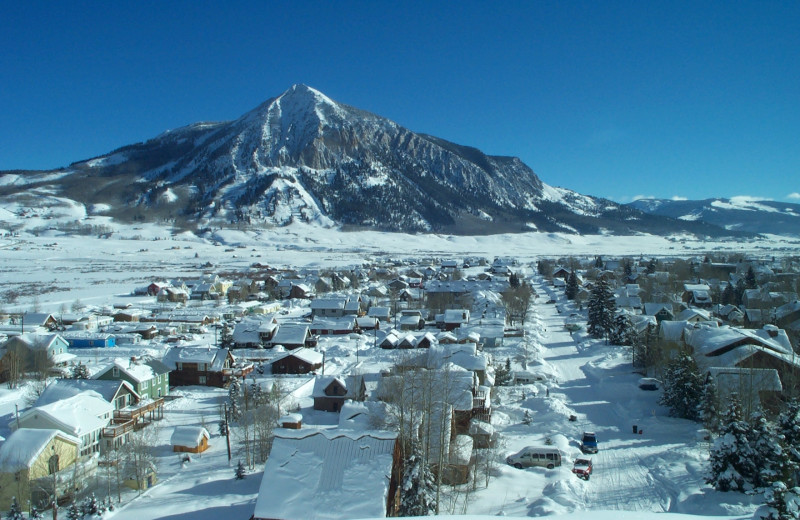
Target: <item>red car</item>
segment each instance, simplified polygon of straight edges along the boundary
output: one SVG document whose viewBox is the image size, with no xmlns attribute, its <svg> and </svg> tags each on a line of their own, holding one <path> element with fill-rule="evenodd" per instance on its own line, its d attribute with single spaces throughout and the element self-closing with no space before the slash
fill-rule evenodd
<svg viewBox="0 0 800 520">
<path fill-rule="evenodd" d="M 576 476 L 585 480 L 589 480 L 591 474 L 593 470 L 592 460 L 589 458 L 579 458 L 574 461 L 572 472 L 576 474 Z"/>
</svg>

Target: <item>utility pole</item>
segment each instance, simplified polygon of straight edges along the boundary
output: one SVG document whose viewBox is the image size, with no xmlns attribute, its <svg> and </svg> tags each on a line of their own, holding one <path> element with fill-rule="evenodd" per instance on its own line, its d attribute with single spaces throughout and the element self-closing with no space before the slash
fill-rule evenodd
<svg viewBox="0 0 800 520">
<path fill-rule="evenodd" d="M 51 458 L 50 468 L 53 472 L 53 492 L 54 496 L 53 501 L 53 520 L 58 520 L 58 496 L 57 483 L 58 461 L 56 457 L 55 450 L 55 443 L 51 447 L 53 454 Z"/>
</svg>

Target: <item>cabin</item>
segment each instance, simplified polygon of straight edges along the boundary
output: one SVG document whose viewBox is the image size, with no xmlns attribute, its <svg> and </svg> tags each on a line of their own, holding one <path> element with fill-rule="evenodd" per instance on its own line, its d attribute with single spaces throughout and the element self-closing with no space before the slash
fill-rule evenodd
<svg viewBox="0 0 800 520">
<path fill-rule="evenodd" d="M 174 452 L 201 453 L 205 451 L 210 447 L 209 443 L 210 435 L 206 428 L 199 426 L 176 426 L 170 439 L 170 442 Z"/>
<path fill-rule="evenodd" d="M 346 400 L 364 401 L 366 394 L 366 386 L 363 377 L 354 375 L 345 377 L 341 376 L 336 377 L 332 376 L 316 376 L 312 395 L 314 402 L 314 410 L 333 412 L 339 412 Z"/>
<path fill-rule="evenodd" d="M 231 353 L 226 349 L 210 347 L 173 347 L 165 355 L 162 361 L 170 370 L 169 379 L 172 385 L 176 386 L 197 385 L 206 386 L 223 387 L 234 374 L 234 359 Z M 252 365 L 249 365 L 250 371 L 252 371 Z"/>
<path fill-rule="evenodd" d="M 313 372 L 323 367 L 324 355 L 311 349 L 297 349 L 285 353 L 276 357 L 269 363 L 273 374 L 306 374 Z"/>
</svg>

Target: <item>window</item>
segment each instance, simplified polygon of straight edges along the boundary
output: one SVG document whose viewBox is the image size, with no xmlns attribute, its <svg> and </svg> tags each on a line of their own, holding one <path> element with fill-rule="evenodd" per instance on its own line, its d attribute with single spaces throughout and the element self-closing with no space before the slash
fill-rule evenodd
<svg viewBox="0 0 800 520">
<path fill-rule="evenodd" d="M 206 383 L 206 376 L 199 376 L 198 380 L 199 384 L 205 385 Z"/>
<path fill-rule="evenodd" d="M 182 364 L 181 362 L 177 362 L 176 365 L 176 369 L 180 371 L 181 370 L 183 369 Z"/>
<path fill-rule="evenodd" d="M 119 377 L 119 368 L 115 366 L 112 369 L 112 377 Z"/>
</svg>

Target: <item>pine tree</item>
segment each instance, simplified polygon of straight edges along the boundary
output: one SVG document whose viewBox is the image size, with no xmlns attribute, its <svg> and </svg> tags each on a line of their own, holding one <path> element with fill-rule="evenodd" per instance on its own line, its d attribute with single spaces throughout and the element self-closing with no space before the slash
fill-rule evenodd
<svg viewBox="0 0 800 520">
<path fill-rule="evenodd" d="M 613 330 L 614 325 L 615 303 L 613 294 L 608 284 L 605 280 L 601 279 L 596 282 L 591 295 L 587 303 L 588 309 L 587 331 L 593 336 L 599 338 L 606 336 L 609 332 Z"/>
<path fill-rule="evenodd" d="M 573 270 L 569 275 L 566 282 L 565 293 L 567 300 L 574 300 L 578 293 L 579 289 L 578 281 L 577 276 Z"/>
<path fill-rule="evenodd" d="M 635 329 L 629 315 L 626 313 L 619 313 L 614 320 L 614 326 L 609 336 L 609 341 L 613 344 L 624 346 L 631 346 L 635 343 L 637 336 Z"/>
<path fill-rule="evenodd" d="M 765 488 L 770 486 L 774 483 L 789 478 L 792 473 L 792 464 L 786 455 L 784 448 L 784 439 L 778 432 L 774 424 L 769 421 L 760 412 L 756 412 L 751 417 L 750 443 L 758 464 L 755 466 L 759 469 L 754 476 L 754 485 L 759 488 Z"/>
<path fill-rule="evenodd" d="M 72 374 L 72 378 L 77 379 L 89 379 L 90 375 L 87 366 L 79 362 L 73 369 Z"/>
<path fill-rule="evenodd" d="M 735 303 L 737 306 L 741 306 L 743 301 L 743 297 L 746 289 L 744 281 L 740 278 L 736 285 L 734 292 L 735 299 Z"/>
<path fill-rule="evenodd" d="M 655 259 L 651 259 L 648 263 L 646 267 L 646 273 L 648 274 L 652 274 L 656 272 L 657 267 L 657 263 Z"/>
<path fill-rule="evenodd" d="M 29 512 L 29 519 L 34 520 L 38 520 L 43 518 L 42 512 L 41 514 L 36 507 L 32 505 Z"/>
<path fill-rule="evenodd" d="M 99 505 L 97 501 L 96 497 L 93 492 L 89 497 L 85 497 L 81 505 L 81 511 L 84 516 L 89 515 L 96 515 L 99 511 Z"/>
<path fill-rule="evenodd" d="M 236 378 L 232 378 L 229 388 L 229 405 L 228 407 L 230 420 L 236 422 L 241 418 L 241 410 L 239 406 L 241 387 L 239 380 Z"/>
<path fill-rule="evenodd" d="M 428 516 L 436 513 L 435 479 L 422 455 L 421 444 L 415 441 L 412 445 L 411 452 L 404 465 L 401 491 L 399 516 Z"/>
<path fill-rule="evenodd" d="M 598 269 L 602 269 L 603 267 L 603 262 L 602 257 L 599 256 L 595 258 L 594 267 Z"/>
<path fill-rule="evenodd" d="M 512 383 L 513 377 L 511 371 L 510 362 L 510 358 L 507 359 L 505 364 L 500 364 L 495 366 L 495 386 L 507 386 Z"/>
<path fill-rule="evenodd" d="M 757 283 L 755 273 L 752 266 L 750 266 L 747 271 L 745 278 L 745 284 L 747 289 L 753 289 L 757 288 Z"/>
<path fill-rule="evenodd" d="M 77 505 L 73 501 L 67 509 L 66 516 L 68 520 L 81 520 L 82 516 L 83 516 L 80 510 Z"/>
<path fill-rule="evenodd" d="M 723 305 L 729 305 L 735 303 L 735 297 L 733 285 L 731 283 L 727 283 L 721 295 L 720 303 Z"/>
<path fill-rule="evenodd" d="M 699 420 L 699 410 L 703 392 L 703 380 L 695 362 L 691 355 L 685 353 L 678 356 L 667 364 L 663 378 L 664 391 L 658 402 L 669 408 L 669 414 L 674 417 L 684 418 L 692 420 Z"/>
<path fill-rule="evenodd" d="M 24 516 L 21 510 L 21 508 L 17 501 L 16 497 L 12 497 L 10 508 L 6 516 L 7 520 L 24 520 Z"/>
<path fill-rule="evenodd" d="M 224 418 L 220 420 L 219 425 L 219 435 L 222 437 L 227 437 L 228 435 L 228 426 L 227 422 Z"/>
<path fill-rule="evenodd" d="M 743 418 L 740 401 L 735 393 L 730 395 L 730 405 L 722 417 L 720 435 L 715 441 L 709 456 L 710 472 L 705 481 L 720 491 L 746 491 L 751 490 L 754 476 L 757 470 L 752 449 L 748 437 L 750 426 Z"/>
<path fill-rule="evenodd" d="M 703 390 L 699 407 L 699 417 L 702 421 L 706 429 L 713 432 L 717 432 L 719 428 L 718 396 L 715 381 L 709 377 L 704 381 Z"/>
<path fill-rule="evenodd" d="M 246 469 L 244 463 L 240 460 L 239 459 L 235 472 L 235 476 L 236 480 L 241 480 L 245 478 L 246 476 Z"/>
<path fill-rule="evenodd" d="M 784 443 L 786 447 L 786 454 L 792 464 L 800 468 L 800 403 L 796 399 L 792 399 L 787 403 L 784 411 L 780 413 L 777 419 L 777 426 L 779 434 L 783 437 Z"/>
<path fill-rule="evenodd" d="M 763 520 L 795 520 L 800 519 L 800 488 L 795 487 L 789 490 L 783 481 L 776 481 L 765 493 L 765 507 L 763 511 L 759 511 L 760 515 L 757 515 Z"/>
</svg>

